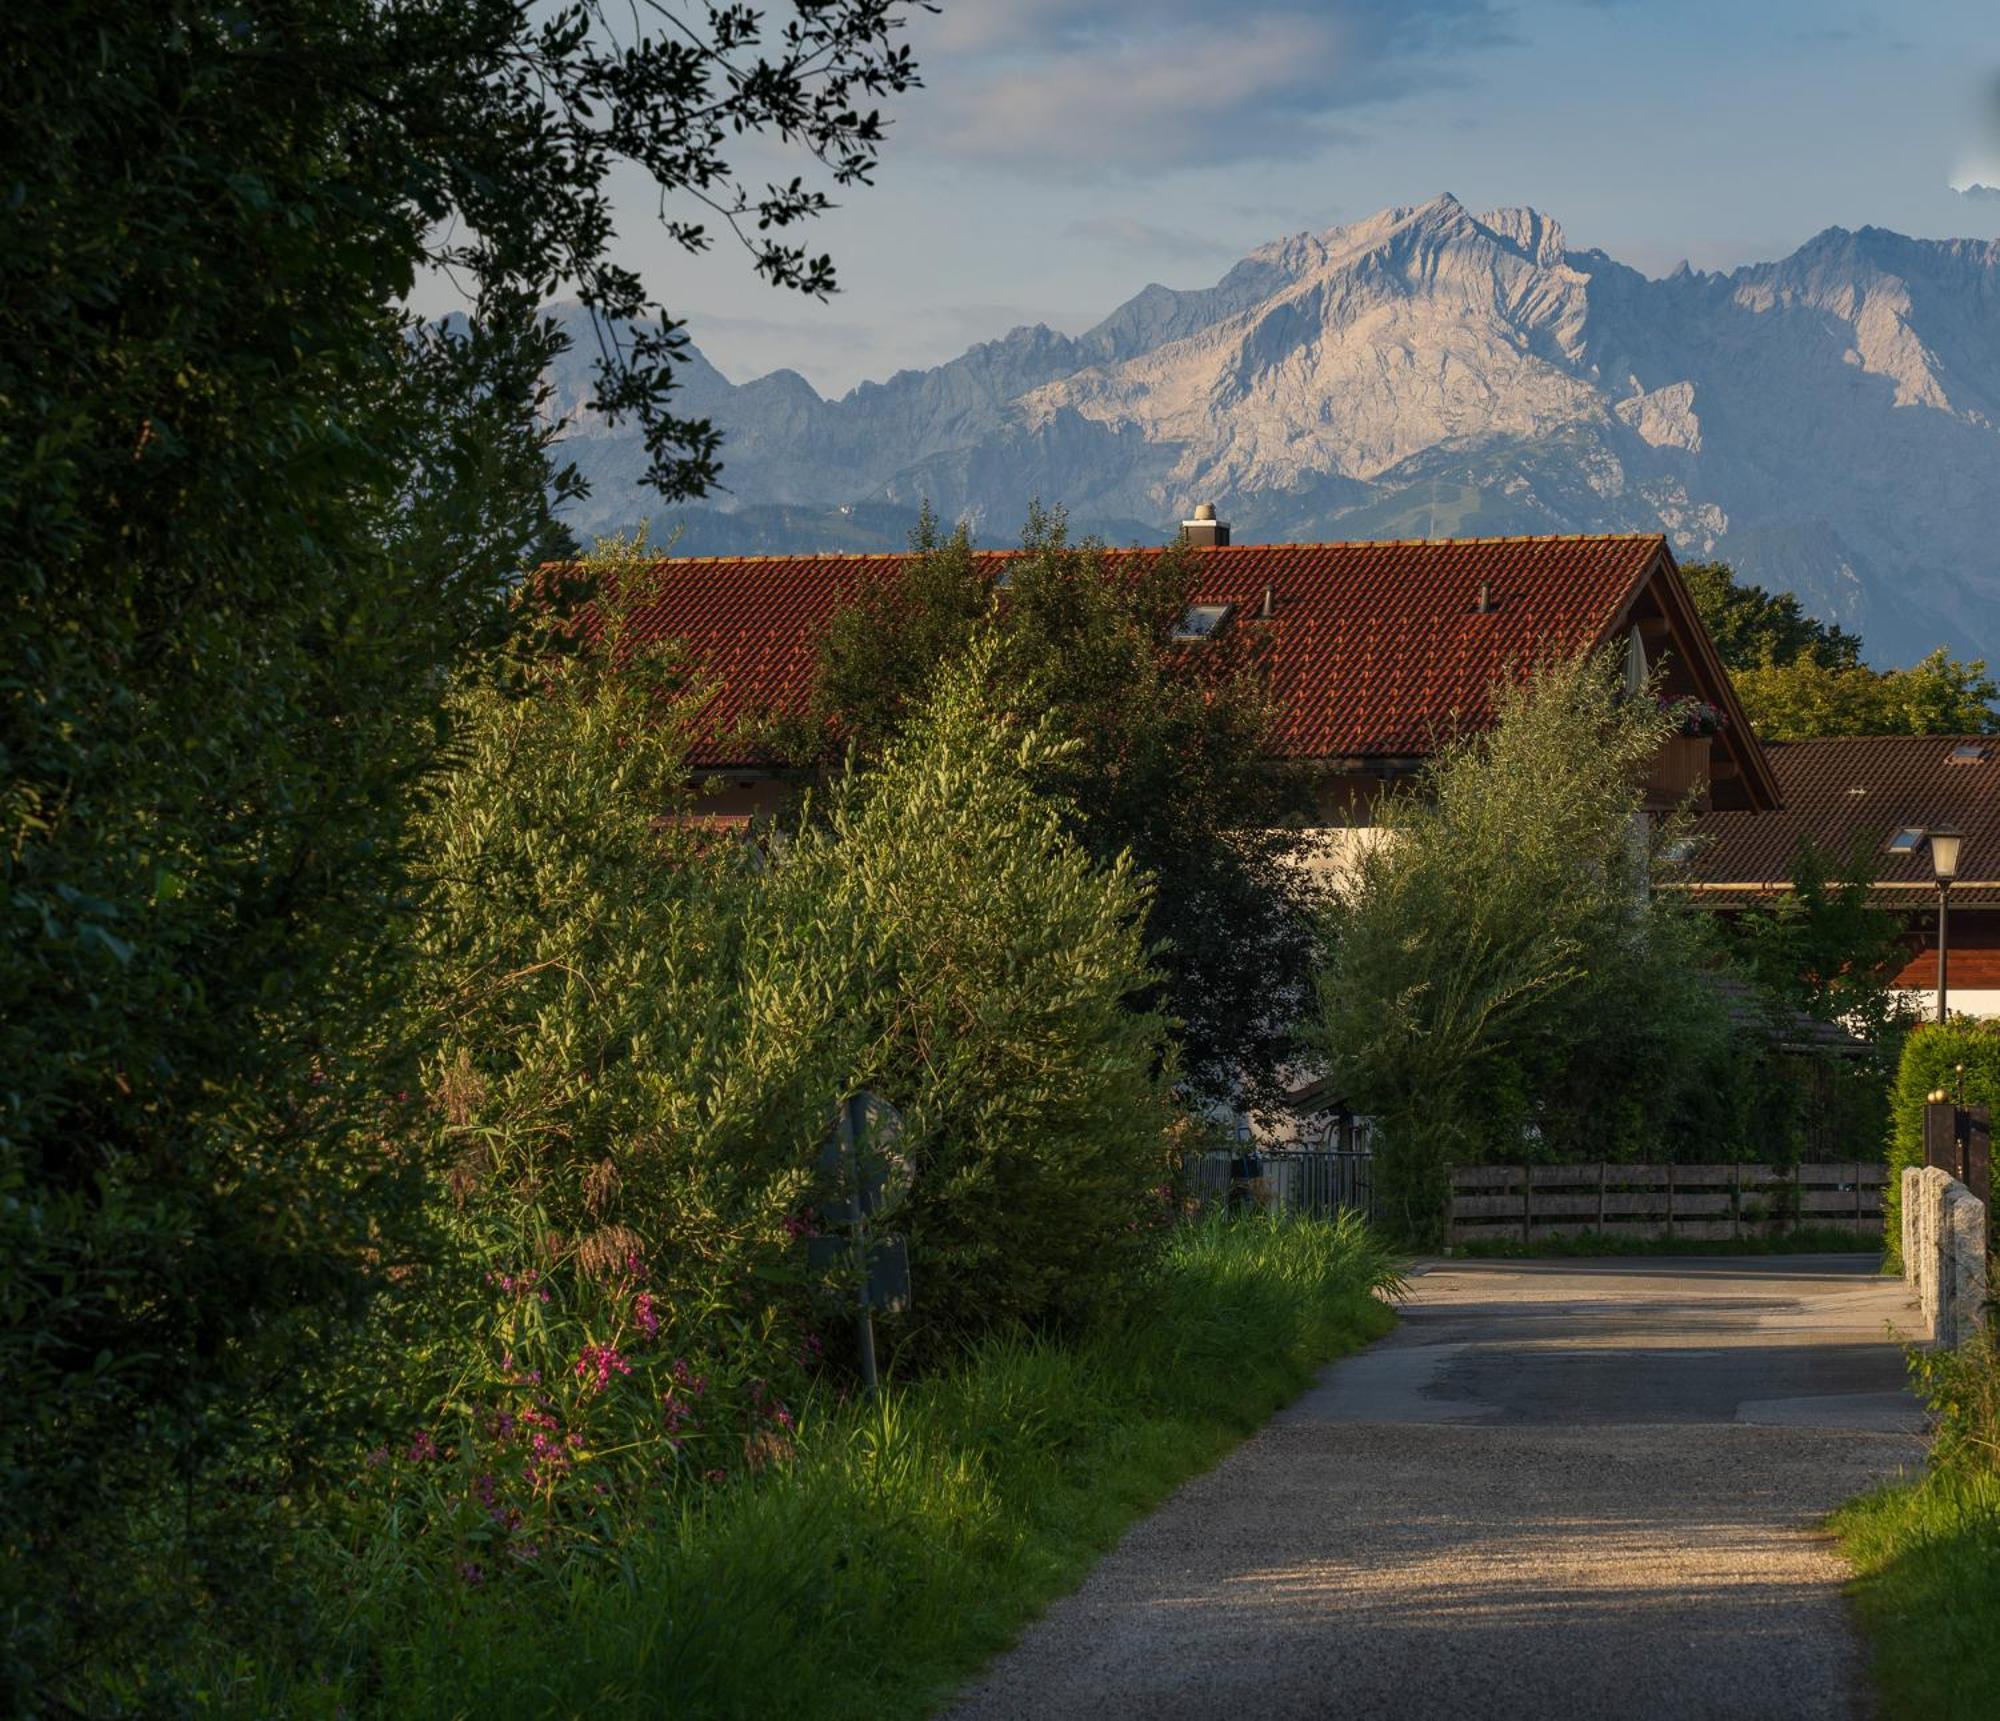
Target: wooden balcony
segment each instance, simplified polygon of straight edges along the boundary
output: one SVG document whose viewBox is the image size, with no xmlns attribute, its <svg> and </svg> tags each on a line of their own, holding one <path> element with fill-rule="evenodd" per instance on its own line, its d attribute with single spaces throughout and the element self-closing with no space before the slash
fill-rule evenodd
<svg viewBox="0 0 2000 1721">
<path fill-rule="evenodd" d="M 1645 784 L 1645 804 L 1650 811 L 1666 811 L 1679 807 L 1693 795 L 1695 811 L 1709 811 L 1709 787 L 1712 766 L 1713 736 L 1678 736 L 1669 739 L 1655 758 Z"/>
</svg>

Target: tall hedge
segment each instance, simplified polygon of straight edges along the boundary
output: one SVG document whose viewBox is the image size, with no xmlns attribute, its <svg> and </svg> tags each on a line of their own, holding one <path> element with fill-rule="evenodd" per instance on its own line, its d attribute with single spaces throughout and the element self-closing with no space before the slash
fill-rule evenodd
<svg viewBox="0 0 2000 1721">
<path fill-rule="evenodd" d="M 1893 1092 L 1885 1209 L 1885 1249 L 1891 1264 L 1900 1265 L 1900 1212 L 1901 1174 L 1906 1167 L 1923 1164 L 1923 1115 L 1927 1095 L 1939 1089 L 1969 1105 L 1985 1105 L 2000 1114 L 2000 1021 L 1975 1021 L 1959 1018 L 1942 1025 L 1928 1024 L 1913 1031 L 1905 1044 Z"/>
</svg>

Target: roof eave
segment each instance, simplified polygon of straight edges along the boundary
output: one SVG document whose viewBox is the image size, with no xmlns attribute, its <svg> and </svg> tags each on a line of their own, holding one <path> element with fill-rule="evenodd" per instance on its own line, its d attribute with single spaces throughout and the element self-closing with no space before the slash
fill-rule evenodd
<svg viewBox="0 0 2000 1721">
<path fill-rule="evenodd" d="M 1734 688 L 1681 576 L 1664 534 L 1657 539 L 1654 552 L 1636 576 L 1598 638 L 1598 648 L 1612 643 L 1629 624 L 1639 597 L 1657 583 L 1657 592 L 1678 640 L 1697 660 L 1700 677 L 1719 694 L 1716 702 L 1724 716 L 1723 741 L 1740 774 L 1754 811 L 1775 812 L 1783 806 L 1781 789 Z"/>
</svg>

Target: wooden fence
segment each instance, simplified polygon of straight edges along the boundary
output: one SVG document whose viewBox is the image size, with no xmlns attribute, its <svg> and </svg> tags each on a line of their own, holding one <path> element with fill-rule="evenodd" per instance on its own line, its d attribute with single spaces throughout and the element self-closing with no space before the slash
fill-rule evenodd
<svg viewBox="0 0 2000 1721">
<path fill-rule="evenodd" d="M 1631 1238 L 1710 1240 L 1759 1236 L 1799 1226 L 1850 1231 L 1863 1240 L 1881 1237 L 1884 1168 L 1879 1164 L 1833 1162 L 1780 1167 L 1759 1164 L 1490 1166 L 1454 1168 L 1450 1235 L 1453 1242 L 1505 1239 L 1531 1240 L 1593 1231 Z"/>
</svg>

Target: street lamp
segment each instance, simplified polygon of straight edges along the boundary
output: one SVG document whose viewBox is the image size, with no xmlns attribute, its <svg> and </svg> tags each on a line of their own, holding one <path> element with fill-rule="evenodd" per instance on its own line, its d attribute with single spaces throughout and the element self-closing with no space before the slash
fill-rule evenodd
<svg viewBox="0 0 2000 1721">
<path fill-rule="evenodd" d="M 1936 1022 L 1941 1025 L 1947 1020 L 1948 893 L 1958 870 L 1961 835 L 1956 829 L 1946 827 L 1930 831 L 1927 835 L 1938 888 L 1938 965 Z"/>
</svg>

